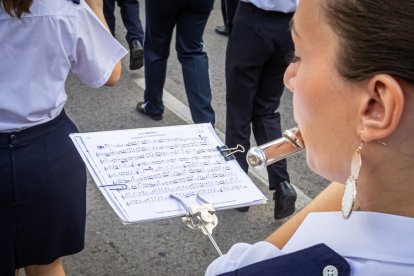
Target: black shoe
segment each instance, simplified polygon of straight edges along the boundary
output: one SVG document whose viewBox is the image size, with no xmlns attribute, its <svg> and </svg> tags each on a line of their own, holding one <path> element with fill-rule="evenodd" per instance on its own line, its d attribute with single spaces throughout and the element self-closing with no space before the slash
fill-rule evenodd
<svg viewBox="0 0 414 276">
<path fill-rule="evenodd" d="M 215 28 L 215 32 L 218 34 L 226 36 L 229 36 L 229 32 L 228 28 L 224 25 L 222 26 L 216 26 Z"/>
<path fill-rule="evenodd" d="M 247 207 L 243 207 L 235 208 L 235 209 L 240 212 L 248 212 L 250 208 L 249 206 L 245 206 Z"/>
<path fill-rule="evenodd" d="M 137 40 L 133 40 L 131 43 L 130 48 L 130 70 L 136 70 L 142 67 L 143 66 L 144 50 L 141 43 Z"/>
<path fill-rule="evenodd" d="M 295 212 L 295 202 L 297 198 L 297 193 L 288 181 L 282 181 L 275 189 L 273 199 L 275 200 L 274 219 L 281 219 L 291 215 Z"/>
<path fill-rule="evenodd" d="M 163 117 L 163 115 L 161 114 L 154 114 L 148 113 L 145 109 L 146 103 L 144 102 L 138 102 L 138 103 L 136 107 L 137 111 L 138 111 L 143 114 L 150 117 L 152 119 L 158 121 L 162 119 Z"/>
</svg>

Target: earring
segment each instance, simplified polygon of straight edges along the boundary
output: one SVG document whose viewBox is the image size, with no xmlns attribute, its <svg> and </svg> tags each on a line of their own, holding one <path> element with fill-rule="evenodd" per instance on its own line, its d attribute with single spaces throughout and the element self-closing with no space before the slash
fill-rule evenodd
<svg viewBox="0 0 414 276">
<path fill-rule="evenodd" d="M 389 145 L 387 143 L 380 140 L 376 140 L 378 143 L 386 147 L 387 146 Z"/>
<path fill-rule="evenodd" d="M 356 186 L 358 177 L 362 163 L 361 156 L 361 152 L 363 144 L 361 144 L 356 150 L 353 155 L 351 163 L 351 175 L 347 178 L 345 189 L 342 200 L 342 214 L 345 219 L 348 219 L 352 213 L 356 197 Z"/>
</svg>

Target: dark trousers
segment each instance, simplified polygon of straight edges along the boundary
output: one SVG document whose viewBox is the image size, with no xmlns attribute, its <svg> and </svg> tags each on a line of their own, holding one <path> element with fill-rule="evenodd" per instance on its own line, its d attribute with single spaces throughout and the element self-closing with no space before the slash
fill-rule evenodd
<svg viewBox="0 0 414 276">
<path fill-rule="evenodd" d="M 127 30 L 126 39 L 130 46 L 133 40 L 139 40 L 142 45 L 143 41 L 144 34 L 142 24 L 139 17 L 139 4 L 138 0 L 103 0 L 104 5 L 103 9 L 105 18 L 112 34 L 115 36 L 115 18 L 114 14 L 115 8 L 115 2 L 117 2 L 120 9 L 121 15 L 124 25 Z"/>
<path fill-rule="evenodd" d="M 182 67 L 185 88 L 192 117 L 194 123 L 215 123 L 215 115 L 211 105 L 212 98 L 208 68 L 208 58 L 205 51 L 202 38 L 206 23 L 214 4 L 214 0 L 170 0 L 166 1 L 162 0 L 146 0 L 146 26 L 144 46 L 145 78 L 146 86 L 144 97 L 146 104 L 146 111 L 153 114 L 159 114 L 163 113 L 164 109 L 162 98 L 164 85 L 166 77 L 167 60 L 169 56 L 170 44 L 174 27 L 176 27 L 176 49 L 179 61 Z"/>
<path fill-rule="evenodd" d="M 221 10 L 223 18 L 224 25 L 227 27 L 230 32 L 231 32 L 232 27 L 232 23 L 239 0 L 221 0 Z"/>
<path fill-rule="evenodd" d="M 226 122 L 226 145 L 233 148 L 239 143 L 247 149 L 251 146 L 249 140 L 252 126 L 255 139 L 259 145 L 281 137 L 281 129 L 280 114 L 276 111 L 279 106 L 281 97 L 284 89 L 283 78 L 284 72 L 287 66 L 286 55 L 294 49 L 289 30 L 289 24 L 292 14 L 288 14 L 276 12 L 268 12 L 257 8 L 252 4 L 240 2 L 237 8 L 233 24 L 233 29 L 228 42 L 226 57 L 226 101 L 227 105 Z M 269 188 L 274 189 L 282 180 L 289 180 L 286 159 L 267 167 L 269 178 Z M 246 173 L 249 167 L 246 160 L 246 154 L 236 154 L 237 161 Z"/>
</svg>

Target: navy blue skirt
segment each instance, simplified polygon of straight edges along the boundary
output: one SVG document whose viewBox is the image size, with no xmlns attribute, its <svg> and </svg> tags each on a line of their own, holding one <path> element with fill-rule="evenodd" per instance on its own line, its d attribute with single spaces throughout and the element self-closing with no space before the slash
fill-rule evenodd
<svg viewBox="0 0 414 276">
<path fill-rule="evenodd" d="M 49 264 L 59 257 L 76 253 L 82 250 L 84 246 L 85 223 L 86 213 L 86 171 L 85 166 L 68 134 L 78 132 L 76 127 L 63 110 L 60 115 L 52 121 L 17 132 L 0 134 L 0 275 L 14 275 L 14 269 L 36 264 Z"/>
</svg>

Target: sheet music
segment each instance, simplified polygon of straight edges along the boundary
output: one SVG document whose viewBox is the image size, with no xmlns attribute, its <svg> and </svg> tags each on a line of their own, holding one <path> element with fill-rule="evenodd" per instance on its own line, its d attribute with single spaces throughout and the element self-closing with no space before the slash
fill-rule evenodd
<svg viewBox="0 0 414 276">
<path fill-rule="evenodd" d="M 197 193 L 212 204 L 216 210 L 263 203 L 267 200 L 243 171 L 235 160 L 226 161 L 216 147 L 223 145 L 210 124 L 189 125 L 123 130 L 76 134 L 70 135 L 89 170 L 97 186 L 120 218 L 125 222 L 135 222 L 165 218 L 184 215 L 185 211 L 179 203 L 170 197 L 171 194 L 184 198 L 188 204 L 202 204 L 195 199 Z"/>
</svg>

